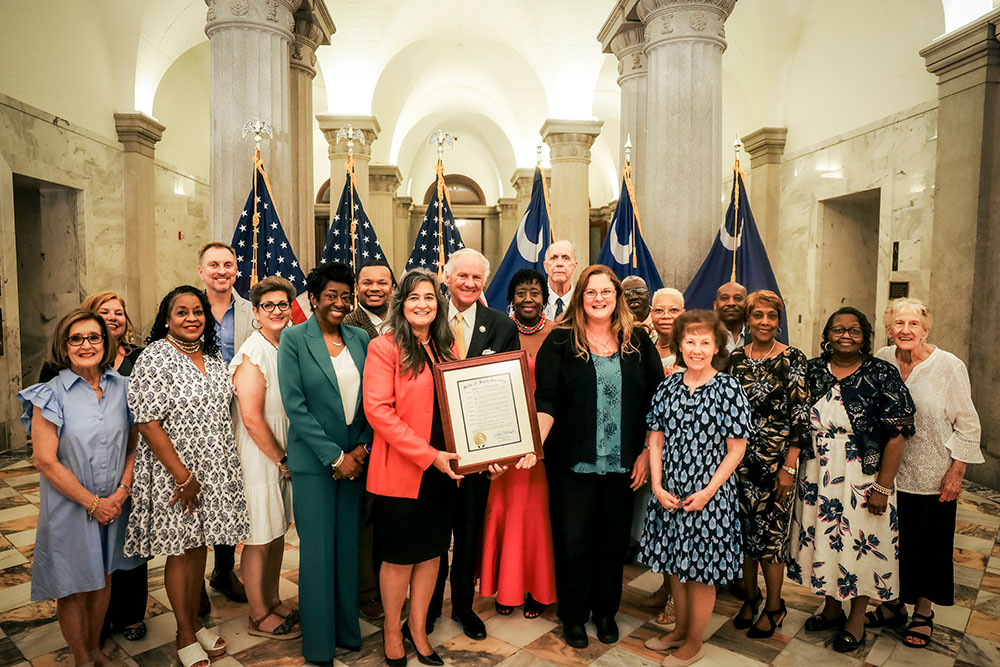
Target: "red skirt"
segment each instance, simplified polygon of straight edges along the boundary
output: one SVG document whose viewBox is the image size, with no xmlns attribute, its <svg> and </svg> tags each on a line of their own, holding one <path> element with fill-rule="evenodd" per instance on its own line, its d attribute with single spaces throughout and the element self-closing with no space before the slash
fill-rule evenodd
<svg viewBox="0 0 1000 667">
<path fill-rule="evenodd" d="M 480 594 L 487 597 L 495 596 L 500 604 L 510 606 L 522 605 L 526 593 L 530 593 L 535 600 L 546 605 L 556 602 L 553 546 L 549 510 L 548 489 L 543 462 L 528 470 L 511 469 L 491 484 L 484 525 L 483 559 L 481 569 Z"/>
</svg>

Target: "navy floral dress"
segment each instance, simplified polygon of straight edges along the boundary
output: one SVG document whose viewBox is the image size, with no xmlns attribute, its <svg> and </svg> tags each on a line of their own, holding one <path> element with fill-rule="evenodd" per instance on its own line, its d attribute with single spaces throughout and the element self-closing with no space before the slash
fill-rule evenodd
<svg viewBox="0 0 1000 667">
<path fill-rule="evenodd" d="M 683 383 L 684 373 L 679 372 L 663 380 L 655 393 L 647 420 L 649 430 L 663 432 L 665 436 L 662 458 L 662 483 L 665 490 L 681 499 L 707 486 L 727 452 L 726 438 L 748 439 L 752 432 L 750 406 L 742 386 L 731 376 L 721 372 L 693 392 Z M 649 501 L 645 527 L 640 544 L 639 560 L 651 567 L 654 572 L 675 574 L 682 582 L 693 581 L 709 584 L 728 583 L 740 577 L 743 558 L 735 479 L 729 478 L 701 511 L 666 510 L 653 495 Z"/>
<path fill-rule="evenodd" d="M 879 517 L 868 512 L 867 501 L 881 462 L 881 447 L 895 435 L 911 436 L 914 410 L 910 397 L 897 372 L 886 372 L 885 363 L 869 358 L 851 375 L 838 382 L 834 379 L 825 362 L 810 361 L 809 372 L 812 395 L 811 424 L 814 443 L 810 458 L 800 467 L 792 532 L 792 556 L 796 560 L 788 565 L 788 579 L 810 587 L 815 593 L 843 600 L 865 595 L 880 600 L 893 600 L 899 596 L 898 552 L 899 528 L 895 488 L 888 499 L 887 511 Z M 861 432 L 878 435 L 864 439 Z"/>
</svg>

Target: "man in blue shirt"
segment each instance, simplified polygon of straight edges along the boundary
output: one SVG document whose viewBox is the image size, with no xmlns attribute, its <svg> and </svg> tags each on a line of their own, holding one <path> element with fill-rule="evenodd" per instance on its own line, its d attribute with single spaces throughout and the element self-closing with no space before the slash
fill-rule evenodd
<svg viewBox="0 0 1000 667">
<path fill-rule="evenodd" d="M 199 251 L 198 275 L 205 285 L 205 292 L 211 307 L 212 315 L 216 321 L 221 355 L 228 365 L 235 353 L 252 331 L 252 308 L 250 302 L 238 295 L 233 289 L 237 274 L 236 255 L 232 247 L 222 242 L 210 242 Z M 231 545 L 214 545 L 215 565 L 209 582 L 213 589 L 220 591 L 229 599 L 238 602 L 247 602 L 244 586 L 234 572 L 235 547 Z M 207 593 L 203 586 L 200 612 L 204 615 L 211 609 Z"/>
</svg>

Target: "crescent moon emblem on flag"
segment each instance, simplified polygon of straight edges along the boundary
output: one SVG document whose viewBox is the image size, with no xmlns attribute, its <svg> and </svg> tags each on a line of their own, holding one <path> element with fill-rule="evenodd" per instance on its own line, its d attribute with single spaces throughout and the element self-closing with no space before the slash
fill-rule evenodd
<svg viewBox="0 0 1000 667">
<path fill-rule="evenodd" d="M 727 250 L 735 252 L 740 247 L 742 240 L 743 229 L 741 228 L 736 237 L 728 233 L 726 226 L 726 221 L 724 220 L 720 226 L 719 235 L 720 241 Z"/>
<path fill-rule="evenodd" d="M 542 249 L 542 235 L 540 231 L 537 241 L 533 242 L 527 238 L 525 231 L 525 221 L 530 211 L 530 207 L 525 213 L 519 226 L 516 233 L 516 241 L 518 252 L 524 260 L 532 264 L 537 263 Z"/>
<path fill-rule="evenodd" d="M 609 232 L 609 245 L 611 253 L 617 263 L 625 265 L 629 264 L 631 257 L 631 247 L 621 244 L 618 239 L 617 226 L 619 221 L 616 217 Z"/>
</svg>

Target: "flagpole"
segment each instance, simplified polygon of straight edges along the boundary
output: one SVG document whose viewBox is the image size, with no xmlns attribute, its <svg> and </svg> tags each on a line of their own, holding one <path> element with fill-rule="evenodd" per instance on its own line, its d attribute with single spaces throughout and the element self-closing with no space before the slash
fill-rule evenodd
<svg viewBox="0 0 1000 667">
<path fill-rule="evenodd" d="M 549 237 L 549 243 L 553 243 L 555 242 L 552 224 L 551 210 L 544 171 L 541 165 L 542 145 L 538 143 L 536 151 L 536 165 L 539 169 L 542 180 L 542 191 L 547 213 Z"/>
<path fill-rule="evenodd" d="M 348 152 L 348 156 L 345 167 L 350 183 L 349 201 L 350 205 L 350 221 L 351 253 L 351 264 L 352 272 L 356 274 L 357 270 L 356 251 L 356 240 L 357 228 L 355 214 L 354 192 L 356 183 L 354 174 L 353 151 L 354 140 L 364 145 L 365 141 L 363 132 L 349 124 L 337 130 L 336 141 L 346 139 Z"/>
<path fill-rule="evenodd" d="M 254 117 L 253 121 L 246 122 L 241 130 L 243 139 L 252 132 L 254 136 L 255 147 L 254 160 L 253 194 L 254 202 L 254 212 L 252 218 L 253 235 L 252 248 L 252 260 L 250 280 L 250 287 L 255 286 L 259 280 L 258 275 L 258 238 L 260 217 L 258 205 L 257 174 L 263 172 L 263 167 L 260 149 L 264 133 L 273 139 L 273 130 L 269 124 Z"/>
<path fill-rule="evenodd" d="M 438 267 L 438 276 L 442 277 L 445 262 L 443 206 L 446 200 L 451 207 L 450 196 L 447 190 L 444 177 L 443 160 L 444 144 L 453 145 L 455 138 L 439 129 L 428 138 L 428 144 L 436 144 L 438 157 L 436 168 L 437 186 L 437 211 L 439 256 Z"/>
<path fill-rule="evenodd" d="M 734 172 L 734 230 L 733 234 L 734 242 L 731 278 L 730 282 L 736 282 L 736 261 L 737 251 L 739 247 L 739 201 L 740 197 L 739 184 L 740 176 L 743 172 L 740 168 L 740 153 L 742 146 L 738 134 L 734 144 L 735 157 Z"/>
</svg>

